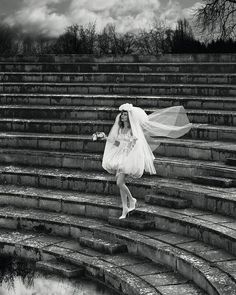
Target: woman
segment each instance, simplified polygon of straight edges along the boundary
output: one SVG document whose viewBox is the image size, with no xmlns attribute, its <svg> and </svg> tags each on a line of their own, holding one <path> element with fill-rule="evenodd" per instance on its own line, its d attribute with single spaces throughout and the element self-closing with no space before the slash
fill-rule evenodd
<svg viewBox="0 0 236 295">
<path fill-rule="evenodd" d="M 185 111 L 182 106 L 173 107 L 154 112 L 148 116 L 144 110 L 127 103 L 119 107 L 120 112 L 117 116 L 114 124 L 106 140 L 107 140 L 104 152 L 102 164 L 103 168 L 111 174 L 115 174 L 117 186 L 119 187 L 123 209 L 120 219 L 126 218 L 127 213 L 135 209 L 136 200 L 132 195 L 125 183 L 125 178 L 128 175 L 134 178 L 140 178 L 145 171 L 151 174 L 156 174 L 153 151 L 159 146 L 159 140 L 153 137 L 167 137 L 176 138 L 182 136 L 190 130 L 191 126 Z M 127 203 L 129 200 L 129 208 Z"/>
</svg>

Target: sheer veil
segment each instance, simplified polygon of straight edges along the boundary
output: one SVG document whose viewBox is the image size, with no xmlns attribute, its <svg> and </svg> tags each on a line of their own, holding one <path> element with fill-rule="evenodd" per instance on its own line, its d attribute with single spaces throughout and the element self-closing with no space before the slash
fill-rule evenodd
<svg viewBox="0 0 236 295">
<path fill-rule="evenodd" d="M 153 152 L 160 144 L 160 137 L 164 137 L 177 138 L 182 136 L 190 130 L 192 126 L 186 114 L 185 109 L 181 106 L 177 106 L 155 111 L 149 115 L 140 107 L 134 107 L 132 104 L 126 103 L 118 107 L 121 112 L 123 110 L 128 112 L 129 119 L 133 136 L 137 139 L 134 150 L 134 153 L 136 153 L 137 159 L 142 167 L 139 172 L 135 177 L 141 177 L 144 170 L 154 175 L 156 172 L 153 161 L 155 159 Z M 115 122 L 108 136 L 104 152 L 102 167 L 110 173 L 116 174 L 109 165 L 109 156 L 116 147 L 114 143 L 118 135 L 120 113 L 116 117 Z"/>
</svg>

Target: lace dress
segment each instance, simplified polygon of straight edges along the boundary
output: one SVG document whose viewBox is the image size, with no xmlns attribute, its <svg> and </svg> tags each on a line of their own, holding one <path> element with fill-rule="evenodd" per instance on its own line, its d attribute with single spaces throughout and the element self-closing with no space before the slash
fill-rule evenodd
<svg viewBox="0 0 236 295">
<path fill-rule="evenodd" d="M 103 167 L 110 173 L 115 174 L 124 173 L 129 175 L 135 177 L 141 173 L 142 175 L 143 169 L 143 165 L 144 165 L 142 157 L 140 159 L 140 152 L 138 152 L 138 146 L 136 142 L 137 139 L 133 136 L 130 129 L 127 133 L 122 133 L 120 132 L 116 138 L 116 140 L 113 144 L 113 148 L 109 152 L 109 154 L 106 154 L 106 160 L 103 159 Z"/>
</svg>

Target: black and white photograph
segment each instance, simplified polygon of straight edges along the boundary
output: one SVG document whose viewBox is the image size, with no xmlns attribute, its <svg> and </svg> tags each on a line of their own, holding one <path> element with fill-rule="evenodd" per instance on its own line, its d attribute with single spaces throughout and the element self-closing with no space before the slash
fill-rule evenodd
<svg viewBox="0 0 236 295">
<path fill-rule="evenodd" d="M 0 0 L 0 295 L 236 295 L 236 0 Z"/>
</svg>

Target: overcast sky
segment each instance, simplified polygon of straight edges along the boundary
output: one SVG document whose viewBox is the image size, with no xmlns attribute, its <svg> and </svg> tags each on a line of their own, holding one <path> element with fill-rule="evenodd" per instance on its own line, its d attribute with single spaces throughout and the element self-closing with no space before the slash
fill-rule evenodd
<svg viewBox="0 0 236 295">
<path fill-rule="evenodd" d="M 178 18 L 191 18 L 192 11 L 201 4 L 201 0 L 169 0 L 80 0 L 0 0 L 0 19 L 11 26 L 15 25 L 22 28 L 25 32 L 40 33 L 49 36 L 57 36 L 62 33 L 66 27 L 72 24 L 86 24 L 90 22 L 96 22 L 96 26 L 97 30 L 101 30 L 107 23 L 114 23 L 119 32 L 135 31 L 142 28 L 148 28 L 151 24 L 154 18 L 165 21 L 169 25 L 173 26 Z"/>
</svg>

